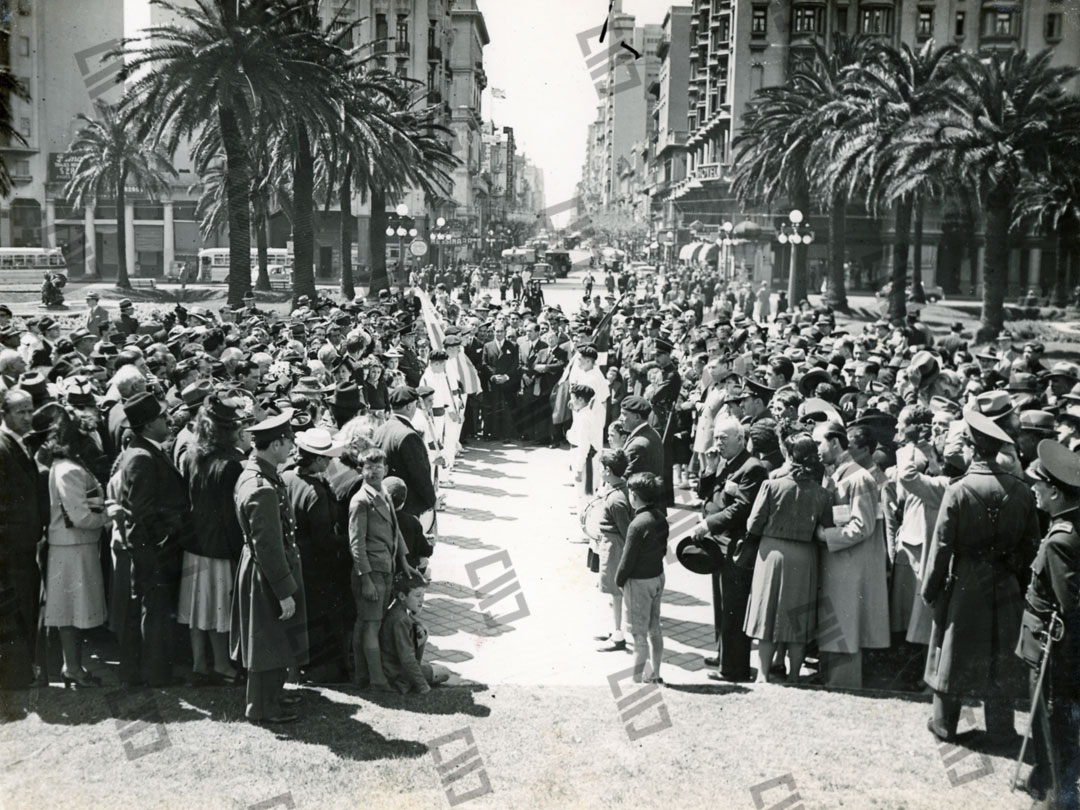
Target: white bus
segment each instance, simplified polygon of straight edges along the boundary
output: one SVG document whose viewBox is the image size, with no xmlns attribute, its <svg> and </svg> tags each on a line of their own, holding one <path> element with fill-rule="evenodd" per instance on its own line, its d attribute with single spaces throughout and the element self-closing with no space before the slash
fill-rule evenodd
<svg viewBox="0 0 1080 810">
<path fill-rule="evenodd" d="M 60 248 L 16 248 L 6 247 L 0 249 L 0 279 L 5 283 L 15 282 L 39 284 L 43 281 L 46 272 L 58 273 L 67 276 L 68 270 L 63 252 Z"/>
<path fill-rule="evenodd" d="M 230 248 L 203 248 L 198 253 L 198 281 L 227 281 L 230 264 Z M 286 248 L 268 248 L 268 273 L 272 282 L 277 281 L 291 282 L 294 255 Z M 256 281 L 258 273 L 258 250 L 252 247 L 250 263 L 252 285 Z"/>
</svg>

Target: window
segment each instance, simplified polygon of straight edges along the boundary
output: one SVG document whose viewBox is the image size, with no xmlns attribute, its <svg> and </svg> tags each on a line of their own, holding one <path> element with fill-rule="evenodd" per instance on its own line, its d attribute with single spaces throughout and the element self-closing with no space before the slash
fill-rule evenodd
<svg viewBox="0 0 1080 810">
<path fill-rule="evenodd" d="M 1046 14 L 1045 29 L 1045 38 L 1049 41 L 1057 41 L 1062 38 L 1063 22 L 1063 14 L 1055 12 Z"/>
<path fill-rule="evenodd" d="M 766 36 L 767 30 L 767 8 L 762 6 L 754 6 L 752 10 L 751 25 L 751 33 L 753 37 L 762 37 Z"/>
<path fill-rule="evenodd" d="M 13 175 L 21 177 L 30 177 L 30 164 L 28 159 L 20 159 L 15 161 L 14 162 L 14 170 Z M 17 210 L 14 207 L 13 210 Z"/>
<path fill-rule="evenodd" d="M 892 35 L 892 28 L 893 10 L 889 8 L 865 8 L 861 10 L 860 25 L 860 33 L 871 35 Z"/>
<path fill-rule="evenodd" d="M 30 39 L 26 36 L 20 36 L 18 39 L 18 54 L 22 57 L 30 57 Z"/>
<path fill-rule="evenodd" d="M 375 39 L 384 39 L 388 38 L 388 27 L 386 14 L 375 14 Z"/>
<path fill-rule="evenodd" d="M 823 14 L 823 10 L 815 8 L 795 8 L 794 29 L 798 33 L 818 33 L 822 31 Z"/>
<path fill-rule="evenodd" d="M 837 30 L 842 33 L 846 33 L 848 29 L 848 12 L 847 8 L 837 8 L 836 24 Z"/>
<path fill-rule="evenodd" d="M 24 137 L 29 138 L 31 134 L 31 119 L 28 117 L 20 117 L 19 122 L 19 131 Z"/>
<path fill-rule="evenodd" d="M 730 38 L 730 18 L 727 14 L 720 18 L 720 24 L 717 36 L 717 40 L 720 45 L 728 42 Z"/>
<path fill-rule="evenodd" d="M 956 12 L 954 31 L 954 36 L 958 38 L 963 38 L 965 34 L 966 13 L 963 11 Z"/>
<path fill-rule="evenodd" d="M 427 43 L 429 51 L 436 46 L 436 26 L 437 24 L 435 20 L 429 20 L 428 39 Z"/>
<path fill-rule="evenodd" d="M 408 19 L 407 15 L 397 15 L 397 21 L 396 36 L 399 46 L 399 50 L 402 44 L 407 46 L 408 42 Z"/>
<path fill-rule="evenodd" d="M 133 206 L 133 219 L 138 220 L 155 220 L 159 221 L 164 219 L 164 207 L 161 203 L 143 202 L 136 202 Z"/>
<path fill-rule="evenodd" d="M 990 10 L 985 13 L 983 21 L 983 32 L 986 37 L 1015 38 L 1018 34 L 1018 19 L 1016 13 L 1011 10 Z"/>
<path fill-rule="evenodd" d="M 917 24 L 917 36 L 920 38 L 930 38 L 933 34 L 934 13 L 932 8 L 927 9 L 921 8 L 918 11 Z"/>
</svg>

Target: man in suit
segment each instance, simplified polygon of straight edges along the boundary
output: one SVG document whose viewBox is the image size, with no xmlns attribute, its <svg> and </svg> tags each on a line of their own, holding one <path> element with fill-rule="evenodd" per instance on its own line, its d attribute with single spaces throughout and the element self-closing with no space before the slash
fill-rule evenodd
<svg viewBox="0 0 1080 810">
<path fill-rule="evenodd" d="M 32 400 L 29 393 L 14 388 L 0 393 L 0 479 L 3 483 L 0 492 L 0 596 L 5 606 L 0 615 L 6 638 L 0 649 L 0 689 L 16 689 L 28 687 L 34 679 L 32 665 L 35 648 L 41 578 L 36 556 L 37 546 L 48 518 L 48 495 L 43 491 L 37 465 L 23 440 L 31 428 Z"/>
<path fill-rule="evenodd" d="M 648 400 L 637 396 L 629 396 L 622 401 L 620 419 L 627 434 L 627 440 L 623 448 L 628 460 L 626 477 L 639 472 L 648 472 L 660 477 L 664 462 L 662 439 L 649 422 L 648 417 L 652 410 Z"/>
<path fill-rule="evenodd" d="M 756 550 L 745 543 L 746 525 L 759 490 L 767 475 L 766 467 L 746 450 L 745 429 L 733 417 L 717 420 L 713 429 L 714 445 L 706 452 L 706 467 L 700 480 L 697 494 L 703 501 L 703 518 L 693 531 L 697 538 L 709 537 L 720 544 L 724 552 L 721 571 L 712 575 L 715 626 L 718 645 L 716 658 L 706 658 L 706 665 L 719 667 L 718 671 L 709 671 L 708 677 L 715 680 L 732 681 L 747 681 L 751 679 L 750 658 L 752 640 L 743 632 L 747 603 L 751 589 Z"/>
<path fill-rule="evenodd" d="M 119 304 L 120 313 L 118 318 L 115 322 L 115 327 L 114 331 L 118 331 L 125 336 L 138 334 L 139 326 L 139 321 L 133 316 L 134 308 L 132 302 L 128 299 L 122 299 Z"/>
<path fill-rule="evenodd" d="M 546 424 L 537 424 L 543 416 L 544 405 L 547 401 L 547 395 L 542 392 L 541 373 L 535 367 L 541 352 L 548 348 L 548 344 L 541 339 L 539 326 L 536 321 L 530 320 L 525 325 L 525 334 L 518 339 L 520 358 L 522 368 L 518 434 L 528 441 L 547 441 Z"/>
<path fill-rule="evenodd" d="M 100 305 L 98 293 L 92 290 L 86 294 L 86 301 L 88 308 L 84 324 L 86 331 L 95 336 L 100 336 L 102 327 L 108 327 L 110 320 L 109 311 Z"/>
<path fill-rule="evenodd" d="M 526 426 L 527 438 L 552 446 L 556 443 L 556 435 L 562 432 L 559 426 L 553 425 L 551 395 L 559 381 L 568 361 L 567 352 L 557 344 L 557 334 L 552 327 L 544 334 L 541 348 L 532 355 L 527 371 L 532 376 L 531 389 L 534 396 L 533 404 Z"/>
<path fill-rule="evenodd" d="M 423 438 L 414 428 L 411 421 L 415 414 L 419 397 L 413 387 L 399 386 L 390 393 L 389 402 L 392 412 L 392 416 L 375 430 L 372 440 L 386 452 L 387 474 L 400 478 L 405 482 L 408 490 L 404 511 L 417 517 L 436 506 L 436 498 L 429 459 Z"/>
<path fill-rule="evenodd" d="M 130 442 L 117 461 L 110 487 L 123 510 L 123 536 L 127 554 L 116 558 L 117 569 L 127 568 L 130 584 L 129 598 L 120 600 L 124 614 L 119 616 L 120 680 L 129 686 L 145 682 L 154 687 L 172 684 L 172 637 L 182 557 L 180 537 L 187 524 L 190 508 L 186 483 L 162 447 L 170 435 L 163 406 L 151 393 L 143 391 L 128 399 L 123 406 L 132 434 Z"/>
<path fill-rule="evenodd" d="M 517 391 L 520 385 L 520 371 L 518 346 L 507 339 L 506 326 L 501 322 L 497 322 L 494 329 L 494 339 L 484 345 L 480 374 L 485 386 L 485 407 L 484 411 L 485 431 L 488 438 L 506 441 L 513 440 L 515 433 L 512 415 Z"/>
<path fill-rule="evenodd" d="M 653 395 L 651 403 L 653 412 L 652 421 L 661 438 L 664 455 L 663 471 L 660 475 L 664 485 L 662 502 L 666 507 L 674 504 L 674 479 L 675 437 L 676 427 L 673 415 L 681 393 L 681 377 L 672 359 L 673 344 L 664 337 L 656 337 L 654 344 L 654 357 L 662 375 L 662 383 L 658 385 Z"/>
</svg>

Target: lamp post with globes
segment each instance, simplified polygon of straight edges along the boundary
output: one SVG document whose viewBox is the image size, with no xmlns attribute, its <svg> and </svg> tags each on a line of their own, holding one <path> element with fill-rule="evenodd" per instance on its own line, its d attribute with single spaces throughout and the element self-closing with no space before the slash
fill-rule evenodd
<svg viewBox="0 0 1080 810">
<path fill-rule="evenodd" d="M 724 270 L 722 276 L 723 280 L 730 280 L 734 274 L 732 250 L 733 242 L 732 234 L 733 230 L 733 223 L 729 221 L 725 221 L 721 227 L 722 234 L 717 240 L 723 248 L 723 258 Z"/>
<path fill-rule="evenodd" d="M 451 234 L 445 230 L 447 223 L 446 218 L 439 216 L 436 221 L 436 227 L 431 236 L 432 239 L 438 247 L 438 268 L 441 275 L 443 268 L 444 261 L 443 250 L 444 246 L 451 240 Z"/>
<path fill-rule="evenodd" d="M 805 285 L 805 279 L 799 279 L 796 269 L 796 249 L 801 245 L 808 245 L 814 240 L 814 234 L 804 222 L 803 213 L 798 209 L 793 209 L 788 216 L 789 223 L 782 224 L 776 239 L 782 244 L 786 244 L 790 255 L 789 260 L 789 268 L 788 291 L 789 306 L 794 310 L 797 306 L 800 299 L 805 296 L 800 295 L 800 281 Z"/>
</svg>

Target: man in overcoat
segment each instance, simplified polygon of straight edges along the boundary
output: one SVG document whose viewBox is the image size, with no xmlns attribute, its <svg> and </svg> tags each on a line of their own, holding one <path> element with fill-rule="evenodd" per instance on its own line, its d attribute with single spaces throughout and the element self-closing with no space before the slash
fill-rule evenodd
<svg viewBox="0 0 1080 810">
<path fill-rule="evenodd" d="M 664 464 L 663 444 L 659 434 L 650 424 L 649 419 L 652 408 L 648 400 L 638 396 L 630 396 L 622 400 L 620 419 L 628 435 L 623 450 L 628 459 L 627 476 L 641 472 L 648 472 L 661 477 Z"/>
<path fill-rule="evenodd" d="M 712 575 L 714 612 L 717 641 L 717 657 L 705 659 L 708 666 L 718 666 L 718 671 L 709 671 L 707 678 L 726 681 L 746 681 L 751 679 L 750 657 L 751 641 L 743 630 L 752 582 L 756 549 L 744 547 L 747 522 L 759 490 L 767 475 L 766 467 L 746 450 L 745 429 L 731 417 L 717 422 L 714 427 L 715 444 L 706 454 L 706 466 L 698 487 L 698 495 L 703 501 L 703 518 L 694 531 L 699 538 L 707 535 L 722 546 L 724 553 L 721 571 Z"/>
<path fill-rule="evenodd" d="M 251 427 L 254 449 L 245 464 L 234 491 L 234 500 L 245 543 L 238 568 L 232 603 L 230 639 L 231 654 L 248 669 L 245 716 L 253 723 L 274 725 L 295 722 L 299 717 L 290 709 L 301 701 L 299 697 L 283 695 L 283 688 L 290 668 L 299 668 L 308 662 L 307 616 L 300 555 L 295 536 L 296 526 L 288 489 L 277 469 L 289 459 L 295 443 L 290 423 L 291 409 Z"/>
<path fill-rule="evenodd" d="M 990 419 L 975 411 L 965 411 L 965 456 L 971 457 L 967 473 L 946 487 L 923 575 L 922 597 L 935 611 L 924 681 L 934 690 L 933 713 L 927 728 L 941 740 L 954 741 L 963 697 L 976 697 L 984 700 L 987 735 L 1011 740 L 1015 736 L 1012 703 L 1026 692 L 1023 663 L 1012 654 L 1020 633 L 1023 604 L 1021 582 L 1033 558 L 1040 533 L 1034 496 L 1025 481 L 1004 471 L 995 459 L 1003 446 L 1013 443 L 1010 437 Z"/>
<path fill-rule="evenodd" d="M 392 412 L 390 418 L 375 430 L 372 439 L 386 453 L 388 475 L 395 476 L 406 482 L 408 493 L 405 504 L 405 511 L 417 517 L 436 506 L 436 497 L 430 463 L 424 440 L 413 426 L 411 421 L 417 410 L 418 396 L 415 389 L 407 386 L 399 386 L 389 394 L 389 402 Z"/>
</svg>

